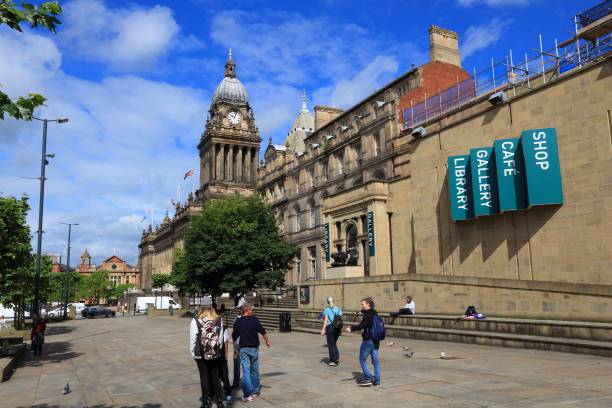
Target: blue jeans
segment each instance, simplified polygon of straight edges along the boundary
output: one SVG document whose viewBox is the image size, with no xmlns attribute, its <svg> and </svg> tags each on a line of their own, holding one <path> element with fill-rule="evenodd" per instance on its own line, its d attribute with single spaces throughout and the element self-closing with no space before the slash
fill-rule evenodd
<svg viewBox="0 0 612 408">
<path fill-rule="evenodd" d="M 242 381 L 244 398 L 250 396 L 260 393 L 260 386 L 258 357 L 258 348 L 254 347 L 240 348 L 240 357 L 242 365 L 243 377 Z"/>
<path fill-rule="evenodd" d="M 380 368 L 378 356 L 378 344 L 376 344 L 371 340 L 364 340 L 361 345 L 360 349 L 359 358 L 360 363 L 363 373 L 364 377 L 364 381 L 368 381 L 372 380 L 367 361 L 368 356 L 370 356 L 374 367 L 374 381 L 379 384 L 380 380 Z"/>
</svg>

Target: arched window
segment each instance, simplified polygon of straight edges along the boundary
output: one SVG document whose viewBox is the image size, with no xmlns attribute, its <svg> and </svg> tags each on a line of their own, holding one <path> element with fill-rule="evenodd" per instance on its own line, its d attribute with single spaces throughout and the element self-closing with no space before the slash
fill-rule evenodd
<svg viewBox="0 0 612 408">
<path fill-rule="evenodd" d="M 376 169 L 372 174 L 372 180 L 385 180 L 386 176 L 385 175 L 384 170 L 380 169 Z"/>
<path fill-rule="evenodd" d="M 317 208 L 312 201 L 310 204 L 310 223 L 309 227 L 312 228 L 316 227 L 317 223 Z"/>
<path fill-rule="evenodd" d="M 299 206 L 295 206 L 297 207 L 294 207 L 294 211 L 295 225 L 294 232 L 299 232 L 301 229 L 301 217 L 300 210 Z"/>
</svg>

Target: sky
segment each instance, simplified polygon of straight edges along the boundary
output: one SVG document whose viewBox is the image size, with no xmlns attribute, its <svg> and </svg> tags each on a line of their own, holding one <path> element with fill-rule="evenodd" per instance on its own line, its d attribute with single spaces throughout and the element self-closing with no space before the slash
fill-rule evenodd
<svg viewBox="0 0 612 408">
<path fill-rule="evenodd" d="M 433 24 L 458 32 L 463 66 L 468 72 L 484 70 L 492 59 L 503 60 L 511 48 L 516 56 L 539 47 L 538 34 L 542 34 L 544 49 L 553 49 L 555 37 L 561 41 L 571 36 L 574 15 L 599 3 L 595 0 L 422 0 L 366 1 L 315 0 L 306 2 L 249 0 L 239 1 L 199 0 L 161 1 L 76 0 L 60 2 L 64 10 L 56 35 L 27 28 L 20 34 L 0 24 L 0 85 L 11 98 L 35 92 L 47 97 L 47 106 L 37 109 L 36 116 L 47 118 L 69 117 L 66 124 L 49 123 L 47 151 L 55 154 L 46 171 L 43 253 L 62 253 L 64 263 L 68 228 L 59 222 L 80 223 L 72 229 L 72 266 L 86 247 L 96 264 L 114 254 L 133 264 L 137 262 L 139 241 L 143 228 L 149 227 L 146 209 L 155 208 L 154 221 L 159 223 L 180 188 L 183 201 L 199 178 L 197 145 L 203 131 L 211 95 L 222 78 L 229 47 L 237 67 L 237 77 L 245 84 L 263 141 L 263 152 L 270 136 L 274 143 L 282 144 L 290 126 L 301 107 L 302 89 L 307 92 L 309 108 L 319 104 L 348 108 L 406 71 L 428 61 L 428 27 Z M 28 217 L 35 251 L 39 196 L 39 181 L 23 177 L 39 177 L 42 125 L 37 121 L 28 122 L 0 119 L 0 195 L 9 196 L 29 195 L 32 209 Z M 183 181 L 184 172 L 194 168 L 196 176 Z"/>
</svg>

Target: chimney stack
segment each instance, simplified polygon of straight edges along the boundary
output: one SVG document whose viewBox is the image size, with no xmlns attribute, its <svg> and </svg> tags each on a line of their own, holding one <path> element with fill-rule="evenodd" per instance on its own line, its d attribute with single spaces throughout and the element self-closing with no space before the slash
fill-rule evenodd
<svg viewBox="0 0 612 408">
<path fill-rule="evenodd" d="M 456 32 L 433 25 L 429 28 L 430 42 L 430 62 L 439 61 L 455 65 L 461 67 L 461 59 L 458 44 L 458 36 Z"/>
</svg>

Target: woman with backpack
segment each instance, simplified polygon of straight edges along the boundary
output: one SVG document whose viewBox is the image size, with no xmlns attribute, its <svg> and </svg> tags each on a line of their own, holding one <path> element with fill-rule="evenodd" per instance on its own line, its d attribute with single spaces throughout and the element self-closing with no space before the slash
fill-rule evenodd
<svg viewBox="0 0 612 408">
<path fill-rule="evenodd" d="M 347 333 L 363 330 L 362 337 L 362 343 L 360 348 L 359 359 L 363 374 L 363 379 L 357 386 L 364 387 L 375 385 L 380 385 L 380 367 L 378 353 L 380 343 L 385 337 L 385 331 L 382 319 L 374 308 L 374 300 L 370 297 L 366 297 L 361 300 L 361 310 L 363 314 L 363 318 L 359 324 L 350 326 L 346 328 Z M 373 382 L 369 369 L 367 359 L 370 355 L 374 369 L 374 377 Z"/>
<path fill-rule="evenodd" d="M 223 399 L 223 392 L 220 379 L 220 374 L 222 366 L 223 338 L 223 324 L 221 319 L 214 310 L 211 297 L 204 297 L 202 307 L 192 320 L 190 327 L 190 351 L 193 359 L 196 361 L 200 377 L 202 397 L 201 408 L 210 408 L 213 395 L 218 408 L 224 408 Z"/>
<path fill-rule="evenodd" d="M 327 297 L 327 306 L 323 312 L 324 317 L 323 324 L 321 331 L 321 336 L 326 336 L 329 355 L 329 366 L 336 367 L 339 363 L 339 352 L 337 346 L 337 341 L 340 335 L 343 326 L 342 311 L 339 307 L 334 305 L 334 301 L 332 297 Z"/>
</svg>

